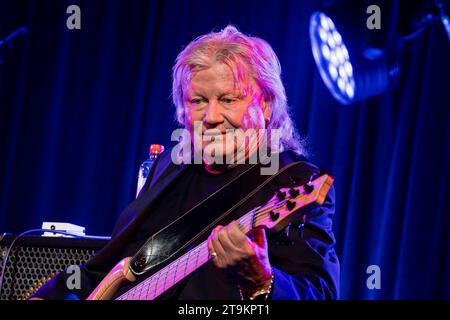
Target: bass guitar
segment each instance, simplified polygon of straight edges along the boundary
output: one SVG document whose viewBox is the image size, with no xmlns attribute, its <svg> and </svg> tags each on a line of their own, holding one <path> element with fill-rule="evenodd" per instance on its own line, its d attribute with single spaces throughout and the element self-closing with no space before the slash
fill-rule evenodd
<svg viewBox="0 0 450 320">
<path fill-rule="evenodd" d="M 131 257 L 124 258 L 113 268 L 89 296 L 87 300 L 153 300 L 184 279 L 205 264 L 211 259 L 206 240 L 180 256 L 170 261 L 161 269 L 146 278 L 135 286 L 122 293 L 118 294 L 124 286 L 128 286 L 138 279 L 130 267 Z M 330 175 L 325 174 L 301 186 L 281 189 L 265 204 L 255 208 L 237 220 L 242 231 L 247 234 L 253 229 L 257 228 L 272 229 L 276 231 L 284 229 L 293 219 L 298 218 L 299 210 L 310 205 L 322 205 L 334 181 Z M 310 217 L 303 216 L 303 224 Z"/>
</svg>

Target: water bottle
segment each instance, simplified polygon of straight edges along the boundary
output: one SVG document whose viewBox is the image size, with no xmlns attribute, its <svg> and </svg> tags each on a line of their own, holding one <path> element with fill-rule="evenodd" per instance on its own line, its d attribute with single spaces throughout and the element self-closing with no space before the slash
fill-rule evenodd
<svg viewBox="0 0 450 320">
<path fill-rule="evenodd" d="M 164 146 L 162 145 L 156 144 L 152 144 L 149 148 L 149 158 L 142 163 L 139 170 L 138 181 L 137 188 L 136 197 L 138 196 L 140 191 L 144 185 L 147 179 L 149 173 L 153 164 L 158 157 L 164 150 Z"/>
</svg>

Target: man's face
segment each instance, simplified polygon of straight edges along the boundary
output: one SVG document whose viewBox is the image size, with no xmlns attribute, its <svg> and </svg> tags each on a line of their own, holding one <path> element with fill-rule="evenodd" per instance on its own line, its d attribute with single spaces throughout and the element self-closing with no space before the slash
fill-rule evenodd
<svg viewBox="0 0 450 320">
<path fill-rule="evenodd" d="M 270 119 L 271 114 L 269 104 L 264 100 L 262 92 L 251 78 L 238 84 L 234 80 L 231 68 L 222 63 L 215 63 L 212 67 L 196 72 L 190 81 L 185 98 L 187 128 L 191 131 L 191 137 L 195 137 L 194 122 L 201 122 L 202 133 L 209 141 L 201 140 L 203 152 L 216 149 L 215 153 L 220 152 L 223 159 L 228 155 L 235 154 L 237 149 L 241 147 L 234 139 L 227 139 L 226 132 L 231 129 L 240 134 L 250 129 L 265 129 L 265 119 Z M 247 152 L 255 147 L 246 145 Z M 218 156 L 216 153 L 211 156 Z M 234 140 L 234 144 L 229 142 Z M 244 157 L 248 158 L 248 154 Z"/>
</svg>

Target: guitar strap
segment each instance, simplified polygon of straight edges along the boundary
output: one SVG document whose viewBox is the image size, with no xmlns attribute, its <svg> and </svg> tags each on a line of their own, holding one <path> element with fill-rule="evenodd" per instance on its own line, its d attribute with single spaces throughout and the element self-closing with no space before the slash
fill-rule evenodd
<svg viewBox="0 0 450 320">
<path fill-rule="evenodd" d="M 164 264 L 195 243 L 197 239 L 209 232 L 217 225 L 233 212 L 242 204 L 253 196 L 277 176 L 288 169 L 298 165 L 302 161 L 292 162 L 279 169 L 277 173 L 273 175 L 260 175 L 261 166 L 256 164 L 251 166 L 239 175 L 228 182 L 218 190 L 214 192 L 185 213 L 163 228 L 151 236 L 139 250 L 130 260 L 130 269 L 137 276 L 152 271 Z"/>
</svg>

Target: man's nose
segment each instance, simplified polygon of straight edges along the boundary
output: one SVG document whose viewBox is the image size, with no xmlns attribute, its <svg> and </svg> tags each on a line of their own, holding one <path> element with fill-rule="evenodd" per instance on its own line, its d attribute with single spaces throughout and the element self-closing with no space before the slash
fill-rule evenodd
<svg viewBox="0 0 450 320">
<path fill-rule="evenodd" d="M 210 101 L 204 118 L 204 122 L 208 125 L 212 127 L 213 127 L 224 122 L 224 118 L 222 112 L 221 107 L 217 101 Z"/>
</svg>

